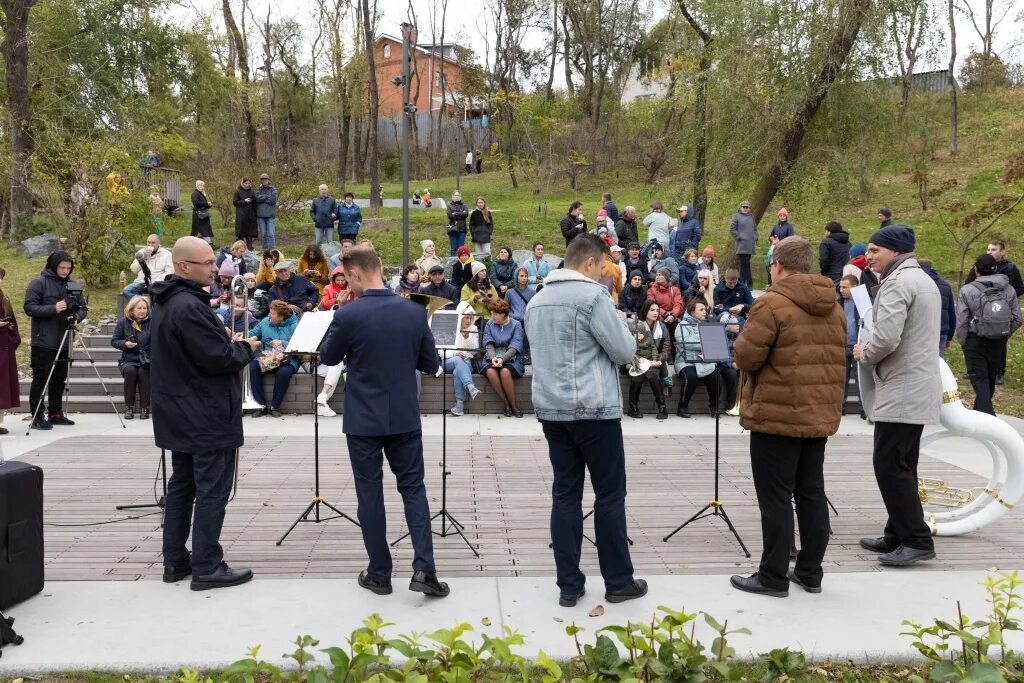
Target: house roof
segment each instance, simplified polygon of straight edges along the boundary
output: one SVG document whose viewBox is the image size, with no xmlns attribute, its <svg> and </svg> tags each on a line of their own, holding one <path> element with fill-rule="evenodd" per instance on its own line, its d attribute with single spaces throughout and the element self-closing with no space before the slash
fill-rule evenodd
<svg viewBox="0 0 1024 683">
<path fill-rule="evenodd" d="M 411 46 L 416 50 L 423 54 L 438 58 L 448 63 L 461 67 L 463 66 L 459 61 L 443 56 L 443 54 L 431 49 L 423 47 L 423 43 Z M 374 43 L 378 43 L 383 40 L 386 39 L 401 45 L 403 40 L 386 33 L 380 33 Z M 427 44 L 434 48 L 455 47 L 456 43 L 439 43 L 435 45 Z"/>
</svg>

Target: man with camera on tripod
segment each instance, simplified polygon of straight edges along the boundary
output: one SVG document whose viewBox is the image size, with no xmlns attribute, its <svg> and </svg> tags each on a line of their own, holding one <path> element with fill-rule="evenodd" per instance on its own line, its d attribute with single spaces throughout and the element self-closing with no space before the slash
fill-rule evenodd
<svg viewBox="0 0 1024 683">
<path fill-rule="evenodd" d="M 74 425 L 63 413 L 63 395 L 67 379 L 74 326 L 86 318 L 87 310 L 81 285 L 69 279 L 74 267 L 73 259 L 66 251 L 58 250 L 51 253 L 41 274 L 30 282 L 25 293 L 24 311 L 31 319 L 31 365 L 33 376 L 30 392 L 30 405 L 33 412 L 32 429 L 51 430 L 53 425 Z M 49 398 L 48 411 L 42 396 L 47 389 Z"/>
</svg>

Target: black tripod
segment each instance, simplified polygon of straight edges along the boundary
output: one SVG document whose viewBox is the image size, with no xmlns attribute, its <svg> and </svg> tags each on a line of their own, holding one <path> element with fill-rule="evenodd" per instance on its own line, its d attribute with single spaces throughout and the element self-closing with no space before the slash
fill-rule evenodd
<svg viewBox="0 0 1024 683">
<path fill-rule="evenodd" d="M 70 368 L 73 361 L 72 354 L 74 347 L 74 336 L 77 331 L 72 313 L 67 315 L 68 326 L 61 339 L 56 357 L 49 370 L 46 382 L 42 390 L 39 400 L 34 408 L 29 426 L 26 431 L 25 436 L 29 435 L 33 425 L 40 416 L 40 412 L 48 394 L 49 387 L 51 383 L 58 363 L 67 363 L 70 376 Z M 97 378 L 103 391 L 111 405 L 112 410 L 125 430 L 127 427 L 99 371 L 91 354 L 83 343 L 81 347 Z M 61 353 L 65 348 L 67 343 L 68 357 L 64 359 L 61 358 Z M 69 392 L 69 385 L 65 379 L 65 392 Z"/>
<path fill-rule="evenodd" d="M 473 553 L 475 557 L 479 557 L 479 553 L 464 534 L 464 526 L 453 517 L 447 510 L 447 478 L 452 474 L 447 469 L 447 435 L 446 428 L 448 411 L 446 394 L 447 380 L 442 372 L 442 508 L 429 519 L 432 524 L 435 519 L 441 518 L 441 532 L 431 530 L 433 534 L 444 538 L 458 534 Z M 393 547 L 410 535 L 410 530 L 390 544 Z M 442 371 L 446 363 L 448 349 L 441 349 L 443 358 L 442 363 Z"/>
<path fill-rule="evenodd" d="M 665 542 L 691 523 L 707 517 L 722 517 L 748 559 L 751 555 L 730 519 L 720 498 L 719 484 L 720 464 L 720 412 L 716 392 L 716 397 L 713 407 L 715 422 L 715 442 L 714 494 L 712 499 L 694 515 L 662 539 Z M 721 384 L 720 363 L 730 361 L 725 333 L 725 326 L 714 324 L 695 325 L 700 336 L 698 352 L 687 358 L 688 346 L 684 339 L 683 350 L 685 361 L 693 363 L 714 363 L 716 383 L 720 390 Z M 724 345 L 725 354 L 710 352 L 711 348 L 719 348 L 719 344 Z M 722 355 L 722 358 L 709 357 Z M 709 352 L 704 352 L 705 346 Z"/>
<path fill-rule="evenodd" d="M 359 522 L 342 512 L 334 506 L 324 500 L 320 493 L 319 452 L 319 417 L 316 398 L 318 394 L 317 380 L 318 374 L 318 353 L 311 353 L 311 362 L 313 381 L 314 447 L 315 486 L 313 499 L 282 537 L 276 543 L 279 547 L 299 523 L 320 523 L 339 518 L 343 518 L 359 527 Z M 324 506 L 336 514 L 332 516 L 321 517 L 320 506 Z M 309 518 L 312 512 L 313 518 Z"/>
<path fill-rule="evenodd" d="M 152 503 L 142 504 L 120 505 L 116 506 L 116 510 L 127 510 L 157 508 L 164 510 L 166 505 L 167 485 L 167 477 L 166 454 L 165 449 L 161 448 L 161 453 L 158 467 L 160 476 L 162 480 L 162 494 L 156 502 Z"/>
</svg>

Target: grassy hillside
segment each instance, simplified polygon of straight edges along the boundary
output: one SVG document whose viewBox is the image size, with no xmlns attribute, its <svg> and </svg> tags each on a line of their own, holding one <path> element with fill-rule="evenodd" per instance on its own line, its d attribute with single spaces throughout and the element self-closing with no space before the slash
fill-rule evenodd
<svg viewBox="0 0 1024 683">
<path fill-rule="evenodd" d="M 914 150 L 935 150 L 920 156 L 931 174 L 931 187 L 956 178 L 959 188 L 937 204 L 957 198 L 973 204 L 1003 188 L 998 178 L 1009 155 L 1024 151 L 1024 90 L 1009 90 L 985 95 L 966 95 L 961 98 L 959 154 L 951 159 L 946 148 L 948 105 L 945 99 L 921 96 L 913 101 L 917 120 L 929 122 L 904 139 L 894 139 L 886 149 L 878 150 L 868 185 L 835 197 L 803 188 L 778 197 L 759 227 L 763 236 L 771 228 L 776 207 L 786 206 L 797 232 L 817 242 L 827 221 L 840 220 L 856 241 L 866 241 L 877 224 L 875 216 L 880 205 L 892 207 L 897 220 L 914 226 L 918 239 L 918 253 L 932 259 L 947 281 L 956 282 L 958 252 L 940 220 L 941 209 L 922 210 L 915 185 L 910 181 Z M 469 206 L 477 195 L 485 196 L 495 215 L 494 247 L 528 248 L 535 240 L 546 241 L 550 251 L 561 252 L 563 243 L 557 224 L 573 200 L 582 200 L 588 221 L 597 213 L 601 192 L 611 192 L 620 210 L 629 203 L 637 207 L 641 218 L 655 199 L 672 208 L 690 201 L 690 170 L 684 166 L 673 175 L 646 186 L 639 181 L 643 172 L 620 168 L 613 173 L 582 178 L 580 190 L 570 190 L 567 178 L 561 190 L 535 194 L 534 186 L 521 180 L 519 189 L 513 189 L 506 173 L 495 171 L 461 178 L 461 193 Z M 721 255 L 728 237 L 728 219 L 753 183 L 745 181 L 712 186 L 703 244 L 713 244 Z M 401 264 L 401 210 L 384 209 L 379 218 L 366 220 L 364 230 L 389 265 Z M 998 410 L 1024 416 L 1024 345 L 1019 336 L 1011 342 L 1007 387 L 996 396 Z M 419 240 L 430 237 L 446 254 L 445 215 L 441 209 L 412 209 L 410 251 L 414 259 L 419 253 Z M 19 259 L 7 245 L 0 247 L 0 261 L 9 271 L 4 287 L 20 312 L 25 283 L 41 269 L 43 261 Z M 279 215 L 279 238 L 287 255 L 295 258 L 312 236 L 312 228 L 303 210 Z M 991 234 L 1005 239 L 1011 259 L 1024 264 L 1024 214 L 1024 209 L 1005 218 Z M 93 318 L 113 311 L 116 287 L 91 290 Z M 430 188 L 434 197 L 449 197 L 456 184 L 454 178 L 413 182 L 413 189 Z M 165 243 L 188 232 L 188 215 L 169 220 Z M 963 374 L 962 355 L 956 345 L 948 358 L 958 376 Z M 231 241 L 231 229 L 214 226 L 219 245 Z M 385 184 L 386 197 L 400 197 L 401 187 L 396 183 Z M 350 185 L 348 189 L 365 198 L 368 186 Z M 971 258 L 985 249 L 984 239 L 971 250 Z M 759 257 L 755 274 L 762 277 Z M 310 178 L 311 197 L 316 183 Z"/>
</svg>

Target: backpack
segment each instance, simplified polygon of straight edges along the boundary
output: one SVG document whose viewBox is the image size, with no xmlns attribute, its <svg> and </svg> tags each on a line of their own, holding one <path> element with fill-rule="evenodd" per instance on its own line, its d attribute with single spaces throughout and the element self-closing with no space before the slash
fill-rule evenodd
<svg viewBox="0 0 1024 683">
<path fill-rule="evenodd" d="M 1013 330 L 1011 307 L 1005 298 L 1002 288 L 988 287 L 978 281 L 972 283 L 981 292 L 979 309 L 971 321 L 970 327 L 972 332 L 979 337 L 987 339 L 1004 339 L 1009 337 Z"/>
</svg>

